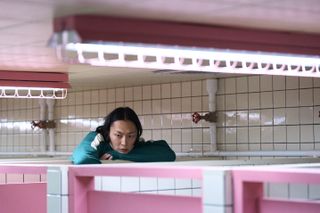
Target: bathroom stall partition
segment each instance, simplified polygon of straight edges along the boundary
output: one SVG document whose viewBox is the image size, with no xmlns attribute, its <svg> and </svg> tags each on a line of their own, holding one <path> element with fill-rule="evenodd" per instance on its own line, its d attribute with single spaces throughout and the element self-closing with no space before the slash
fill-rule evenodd
<svg viewBox="0 0 320 213">
<path fill-rule="evenodd" d="M 0 212 L 3 213 L 42 213 L 46 212 L 47 208 L 47 187 L 46 180 L 47 168 L 43 166 L 39 166 L 33 165 L 34 166 L 22 165 L 0 165 Z"/>
<path fill-rule="evenodd" d="M 102 209 L 107 212 L 115 212 L 123 213 L 131 211 L 143 213 L 145 212 L 164 213 L 162 212 L 178 213 L 182 212 L 189 213 L 201 213 L 206 206 L 210 204 L 204 202 L 204 197 L 210 196 L 206 193 L 199 196 L 191 196 L 172 194 L 168 194 L 132 192 L 120 192 L 96 190 L 95 183 L 95 177 L 99 176 L 102 177 L 106 176 L 110 177 L 115 176 L 139 178 L 144 178 L 145 182 L 149 178 L 164 178 L 177 180 L 179 179 L 200 180 L 202 187 L 209 187 L 204 180 L 204 177 L 210 173 L 211 168 L 191 167 L 164 166 L 132 165 L 109 165 L 106 167 L 94 167 L 90 166 L 82 167 L 69 167 L 69 213 L 100 213 Z M 140 185 L 144 184 L 140 181 Z M 211 186 L 215 183 L 210 183 Z"/>
<path fill-rule="evenodd" d="M 122 213 L 131 212 L 178 212 L 207 213 L 211 212 L 222 213 L 254 213 L 283 212 L 283 209 L 291 209 L 290 212 L 320 212 L 320 187 L 320 178 L 319 163 L 305 161 L 300 164 L 290 164 L 286 161 L 279 161 L 278 164 L 272 161 L 273 165 L 265 166 L 271 162 L 266 161 L 263 165 L 251 165 L 253 162 L 237 161 L 216 161 L 199 161 L 164 163 L 108 163 L 100 165 L 82 165 L 78 166 L 67 164 L 0 164 L 0 212 L 21 213 L 79 213 L 109 211 Z M 278 199 L 272 188 L 282 189 L 276 183 L 288 184 L 289 188 L 284 190 L 291 191 L 287 199 Z M 294 195 L 296 183 L 301 184 L 300 190 Z M 292 199 L 300 196 L 305 199 Z"/>
<path fill-rule="evenodd" d="M 265 184 L 273 184 L 278 183 L 308 185 L 312 187 L 319 187 L 320 183 L 320 175 L 319 164 L 314 167 L 308 164 L 306 167 L 298 168 L 290 167 L 292 168 L 276 168 L 272 167 L 266 168 L 241 168 L 233 169 L 232 173 L 233 183 L 234 207 L 234 213 L 281 213 L 285 212 L 296 213 L 316 213 L 320 212 L 320 197 L 310 199 L 310 197 L 306 198 L 290 198 L 285 199 L 281 198 L 267 197 L 265 191 Z"/>
</svg>

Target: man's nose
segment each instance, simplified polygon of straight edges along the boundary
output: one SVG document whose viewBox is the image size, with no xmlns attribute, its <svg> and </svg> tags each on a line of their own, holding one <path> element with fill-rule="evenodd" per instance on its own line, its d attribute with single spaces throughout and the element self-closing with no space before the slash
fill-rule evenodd
<svg viewBox="0 0 320 213">
<path fill-rule="evenodd" d="M 121 140 L 121 145 L 126 146 L 127 144 L 127 137 L 125 136 L 123 136 Z"/>
</svg>

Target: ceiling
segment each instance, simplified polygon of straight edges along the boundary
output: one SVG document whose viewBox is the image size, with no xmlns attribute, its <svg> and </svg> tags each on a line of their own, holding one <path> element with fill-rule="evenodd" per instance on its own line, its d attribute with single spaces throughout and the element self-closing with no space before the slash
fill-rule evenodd
<svg viewBox="0 0 320 213">
<path fill-rule="evenodd" d="M 285 31 L 304 32 L 320 34 L 320 0 L 314 0 L 198 0 L 72 0 L 0 0 L 0 70 L 57 71 L 69 72 L 69 77 L 73 89 L 85 89 L 105 86 L 110 87 L 128 85 L 134 85 L 146 83 L 155 83 L 205 78 L 210 77 L 219 77 L 219 75 L 207 74 L 178 75 L 166 74 L 153 74 L 150 70 L 106 67 L 92 67 L 85 65 L 68 65 L 61 62 L 57 59 L 54 50 L 45 46 L 52 32 L 52 21 L 54 17 L 78 14 L 99 14 L 176 21 L 212 24 L 216 25 L 235 26 Z"/>
</svg>

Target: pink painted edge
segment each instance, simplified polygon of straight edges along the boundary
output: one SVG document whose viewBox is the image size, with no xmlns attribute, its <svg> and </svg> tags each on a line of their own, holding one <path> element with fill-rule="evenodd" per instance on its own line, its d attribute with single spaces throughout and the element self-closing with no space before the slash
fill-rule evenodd
<svg viewBox="0 0 320 213">
<path fill-rule="evenodd" d="M 146 165 L 142 166 L 134 166 L 132 165 L 128 166 L 116 165 L 118 166 L 95 167 L 84 167 L 80 166 L 76 167 L 70 167 L 69 170 L 71 172 L 76 176 L 129 176 L 152 177 L 162 177 L 183 178 L 187 178 L 202 179 L 202 169 L 198 168 L 186 167 L 178 167 L 150 166 Z"/>
<path fill-rule="evenodd" d="M 47 172 L 47 167 L 41 166 L 23 166 L 5 165 L 1 165 L 0 168 L 0 173 L 11 173 L 22 174 L 20 173 L 29 174 L 46 174 Z"/>
</svg>

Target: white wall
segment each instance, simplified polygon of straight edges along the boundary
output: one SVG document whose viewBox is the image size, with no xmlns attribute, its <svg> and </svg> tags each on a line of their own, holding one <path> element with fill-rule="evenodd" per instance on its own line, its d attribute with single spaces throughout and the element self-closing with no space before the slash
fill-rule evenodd
<svg viewBox="0 0 320 213">
<path fill-rule="evenodd" d="M 218 123 L 217 125 L 218 149 L 226 151 L 309 150 L 319 150 L 320 138 L 320 120 L 319 116 L 320 106 L 320 79 L 274 76 L 240 76 L 242 77 L 223 78 L 218 81 L 219 87 L 217 97 Z M 210 141 L 208 124 L 202 121 L 197 124 L 192 123 L 191 114 L 195 112 L 208 112 L 208 96 L 206 90 L 206 80 L 183 82 L 103 89 L 86 91 L 69 91 L 67 99 L 57 101 L 55 107 L 55 120 L 57 124 L 56 151 L 70 152 L 89 130 L 93 130 L 99 125 L 103 123 L 103 119 L 110 111 L 119 106 L 130 106 L 138 113 L 144 128 L 143 138 L 148 139 L 166 139 L 176 152 L 200 152 L 204 153 L 210 151 Z M 40 131 L 33 131 L 30 127 L 30 121 L 39 119 L 39 111 L 38 100 L 8 99 L 0 99 L 0 152 L 39 151 L 40 137 Z"/>
</svg>

